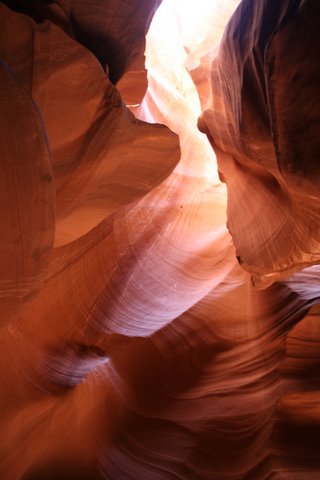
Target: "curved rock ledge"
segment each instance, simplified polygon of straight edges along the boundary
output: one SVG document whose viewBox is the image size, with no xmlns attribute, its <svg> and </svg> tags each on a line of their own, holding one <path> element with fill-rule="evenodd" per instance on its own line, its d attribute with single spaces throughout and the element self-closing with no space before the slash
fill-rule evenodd
<svg viewBox="0 0 320 480">
<path fill-rule="evenodd" d="M 0 335 L 0 425 L 0 475 L 3 480 L 97 479 L 120 480 L 317 480 L 319 476 L 320 383 L 319 274 L 318 104 L 317 3 L 311 0 L 274 2 L 270 0 L 192 1 L 187 0 L 139 1 L 66 0 L 27 2 L 0 2 L 0 166 L 1 247 L 0 298 L 2 321 Z M 147 83 L 142 53 L 146 43 Z"/>
</svg>

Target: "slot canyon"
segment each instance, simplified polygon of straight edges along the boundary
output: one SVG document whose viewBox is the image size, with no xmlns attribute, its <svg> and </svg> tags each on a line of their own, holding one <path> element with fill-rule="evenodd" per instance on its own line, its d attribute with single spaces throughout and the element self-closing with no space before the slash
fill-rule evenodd
<svg viewBox="0 0 320 480">
<path fill-rule="evenodd" d="M 0 286 L 1 327 L 0 368 L 0 479 L 12 480 L 320 480 L 320 1 L 314 0 L 0 0 L 0 213 L 1 249 Z"/>
</svg>

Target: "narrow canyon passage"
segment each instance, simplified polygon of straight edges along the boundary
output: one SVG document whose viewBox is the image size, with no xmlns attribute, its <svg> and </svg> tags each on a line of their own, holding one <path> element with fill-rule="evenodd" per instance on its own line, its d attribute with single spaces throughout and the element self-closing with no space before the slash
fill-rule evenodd
<svg viewBox="0 0 320 480">
<path fill-rule="evenodd" d="M 319 104 L 318 5 L 315 0 L 273 2 L 269 0 L 142 0 L 60 0 L 28 3 L 21 0 L 0 2 L 0 78 L 1 229 L 2 257 L 0 276 L 1 333 L 1 408 L 0 473 L 3 480 L 82 479 L 135 480 L 317 480 L 320 475 L 320 299 Z"/>
</svg>

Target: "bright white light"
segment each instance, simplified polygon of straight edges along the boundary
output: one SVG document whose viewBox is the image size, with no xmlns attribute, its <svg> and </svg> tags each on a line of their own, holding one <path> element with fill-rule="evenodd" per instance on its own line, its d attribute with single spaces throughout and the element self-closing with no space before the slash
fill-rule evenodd
<svg viewBox="0 0 320 480">
<path fill-rule="evenodd" d="M 146 66 L 148 70 L 149 88 L 140 108 L 140 118 L 149 122 L 156 122 L 163 123 L 179 135 L 182 149 L 182 158 L 175 172 L 182 174 L 204 178 L 211 184 L 220 184 L 217 172 L 216 159 L 214 153 L 205 136 L 198 131 L 197 122 L 202 110 L 198 92 L 192 77 L 192 70 L 199 67 L 208 73 L 208 83 L 210 78 L 210 65 L 207 58 L 211 59 L 217 50 L 217 46 L 222 36 L 226 23 L 240 0 L 212 0 L 163 0 L 153 19 L 147 38 L 146 57 Z"/>
</svg>

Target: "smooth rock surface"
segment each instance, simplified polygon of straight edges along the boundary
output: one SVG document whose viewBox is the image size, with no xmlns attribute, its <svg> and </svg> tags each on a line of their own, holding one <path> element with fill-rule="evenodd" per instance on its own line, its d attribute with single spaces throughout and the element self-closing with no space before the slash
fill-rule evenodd
<svg viewBox="0 0 320 480">
<path fill-rule="evenodd" d="M 317 109 L 316 2 L 286 2 L 162 0 L 146 38 L 147 93 L 143 59 L 144 37 L 159 1 L 146 2 L 59 0 L 47 2 L 0 2 L 0 69 L 1 259 L 0 284 L 2 320 L 0 334 L 0 477 L 5 480 L 83 479 L 134 480 L 318 480 L 320 473 L 319 450 L 320 413 L 319 232 L 317 173 Z M 277 114 L 278 138 L 270 127 L 270 113 Z M 266 98 L 267 80 L 274 94 L 272 109 Z M 213 146 L 216 152 L 220 174 L 227 186 L 220 182 Z M 264 51 L 271 57 L 266 65 Z"/>
</svg>

